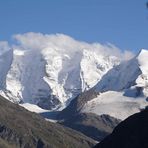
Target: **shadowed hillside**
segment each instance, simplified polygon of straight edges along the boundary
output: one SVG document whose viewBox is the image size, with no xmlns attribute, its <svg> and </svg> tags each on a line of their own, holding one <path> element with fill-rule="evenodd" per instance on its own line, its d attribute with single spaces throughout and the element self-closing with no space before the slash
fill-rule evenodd
<svg viewBox="0 0 148 148">
<path fill-rule="evenodd" d="M 0 147 L 7 148 L 60 148 L 88 148 L 93 146 L 94 145 L 94 141 L 80 133 L 70 129 L 58 124 L 49 122 L 44 120 L 44 118 L 34 113 L 32 113 L 23 108 L 18 105 L 12 103 L 1 97 L 0 98 Z"/>
<path fill-rule="evenodd" d="M 95 148 L 148 148 L 148 113 L 148 109 L 145 110 L 139 113 L 137 113 L 131 116 L 122 122 L 114 129 L 113 133 L 108 136 L 102 141 L 97 145 L 96 144 Z"/>
</svg>

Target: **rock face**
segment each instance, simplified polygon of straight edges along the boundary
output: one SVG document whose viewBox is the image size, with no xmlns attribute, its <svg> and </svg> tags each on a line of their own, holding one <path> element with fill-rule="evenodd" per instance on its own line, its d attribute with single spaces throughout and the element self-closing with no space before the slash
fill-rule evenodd
<svg viewBox="0 0 148 148">
<path fill-rule="evenodd" d="M 119 124 L 110 135 L 105 138 L 105 139 L 95 146 L 95 148 L 147 148 L 148 146 L 148 140 L 147 142 L 148 136 L 148 111 L 147 109 L 139 113 L 133 115 L 128 118 L 124 121 Z"/>
<path fill-rule="evenodd" d="M 18 103 L 29 103 L 36 104 L 44 109 L 48 109 L 52 110 L 61 108 L 65 108 L 73 98 L 75 98 L 79 94 L 93 87 L 102 77 L 107 71 L 120 62 L 119 58 L 112 56 L 108 54 L 105 54 L 104 49 L 108 50 L 109 46 L 105 48 L 103 45 L 91 44 L 80 42 L 73 39 L 65 35 L 60 34 L 54 35 L 46 35 L 31 33 L 26 34 L 22 35 L 16 37 L 20 44 L 14 46 L 13 50 L 9 50 L 0 55 L 0 85 L 1 95 L 2 95 L 13 102 Z"/>
<path fill-rule="evenodd" d="M 73 130 L 65 127 L 56 123 L 52 123 L 48 121 L 46 121 L 40 116 L 34 113 L 28 111 L 22 107 L 19 106 L 8 101 L 2 97 L 0 97 L 0 146 L 3 148 L 56 148 L 85 148 L 89 148 L 93 146 L 94 145 L 94 141 L 80 133 Z"/>
</svg>

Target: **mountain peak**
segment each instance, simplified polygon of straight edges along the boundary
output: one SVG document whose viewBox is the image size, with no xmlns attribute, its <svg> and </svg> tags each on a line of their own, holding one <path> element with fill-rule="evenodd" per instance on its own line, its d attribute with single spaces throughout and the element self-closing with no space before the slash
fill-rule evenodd
<svg viewBox="0 0 148 148">
<path fill-rule="evenodd" d="M 68 42 L 65 46 L 57 44 L 49 46 L 45 48 L 41 47 L 41 49 L 30 48 L 26 48 L 16 47 L 12 51 L 12 53 L 7 53 L 8 55 L 1 60 L 0 61 L 0 89 L 2 93 L 1 95 L 7 96 L 7 99 L 11 100 L 17 103 L 32 103 L 37 105 L 45 109 L 49 109 L 53 110 L 59 108 L 61 109 L 67 106 L 72 99 L 82 92 L 87 90 L 93 87 L 102 77 L 107 71 L 119 63 L 118 57 L 114 58 L 112 56 L 106 57 L 103 53 L 99 53 L 97 49 L 91 50 L 91 48 L 87 45 L 79 47 L 79 45 L 71 46 Z M 49 41 L 54 44 L 53 40 Z"/>
<path fill-rule="evenodd" d="M 141 49 L 138 54 L 137 57 L 142 56 L 140 55 L 148 56 L 148 49 Z"/>
<path fill-rule="evenodd" d="M 148 63 L 148 59 L 147 61 L 148 57 L 148 50 L 144 49 L 141 49 L 141 50 L 138 55 L 137 57 L 139 65 L 140 68 L 143 74 L 148 74 L 148 65 L 147 67 Z"/>
</svg>

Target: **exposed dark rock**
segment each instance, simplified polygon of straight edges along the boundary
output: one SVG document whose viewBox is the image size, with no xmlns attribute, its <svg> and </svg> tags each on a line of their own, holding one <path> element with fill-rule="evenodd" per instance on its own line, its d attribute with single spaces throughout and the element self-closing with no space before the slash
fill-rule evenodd
<svg viewBox="0 0 148 148">
<path fill-rule="evenodd" d="M 43 141 L 40 139 L 39 139 L 37 143 L 37 148 L 44 148 L 44 146 L 45 146 Z"/>
<path fill-rule="evenodd" d="M 52 96 L 47 96 L 49 97 L 40 97 L 39 102 L 37 104 L 38 106 L 44 109 L 50 110 L 54 108 L 58 105 L 61 104 L 60 102 L 56 97 Z"/>
<path fill-rule="evenodd" d="M 70 117 L 71 119 L 71 115 L 76 115 L 80 112 L 82 108 L 85 104 L 85 102 L 86 104 L 88 100 L 89 101 L 94 98 L 98 96 L 96 95 L 99 95 L 99 92 L 94 91 L 94 89 L 91 89 L 87 91 L 83 93 L 82 93 L 79 95 L 74 99 L 70 102 L 69 106 L 62 111 L 58 116 L 59 119 L 66 119 Z"/>
<path fill-rule="evenodd" d="M 130 88 L 125 90 L 124 96 L 138 98 L 136 97 L 144 96 L 143 92 L 143 88 L 141 87 L 137 87 L 133 88 Z"/>
</svg>

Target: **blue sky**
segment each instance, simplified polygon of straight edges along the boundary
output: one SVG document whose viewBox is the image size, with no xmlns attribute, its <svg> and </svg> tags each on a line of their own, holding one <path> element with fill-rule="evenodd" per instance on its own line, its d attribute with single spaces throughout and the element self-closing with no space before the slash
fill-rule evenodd
<svg viewBox="0 0 148 148">
<path fill-rule="evenodd" d="M 148 48 L 148 11 L 145 6 L 146 0 L 0 0 L 0 40 L 8 40 L 9 42 L 13 41 L 11 39 L 12 35 L 19 33 L 32 32 L 39 32 L 48 34 L 59 33 L 63 33 L 72 37 L 79 40 L 90 42 L 97 42 L 105 44 L 109 42 L 124 50 L 125 49 L 129 49 L 137 52 L 141 48 Z"/>
</svg>

